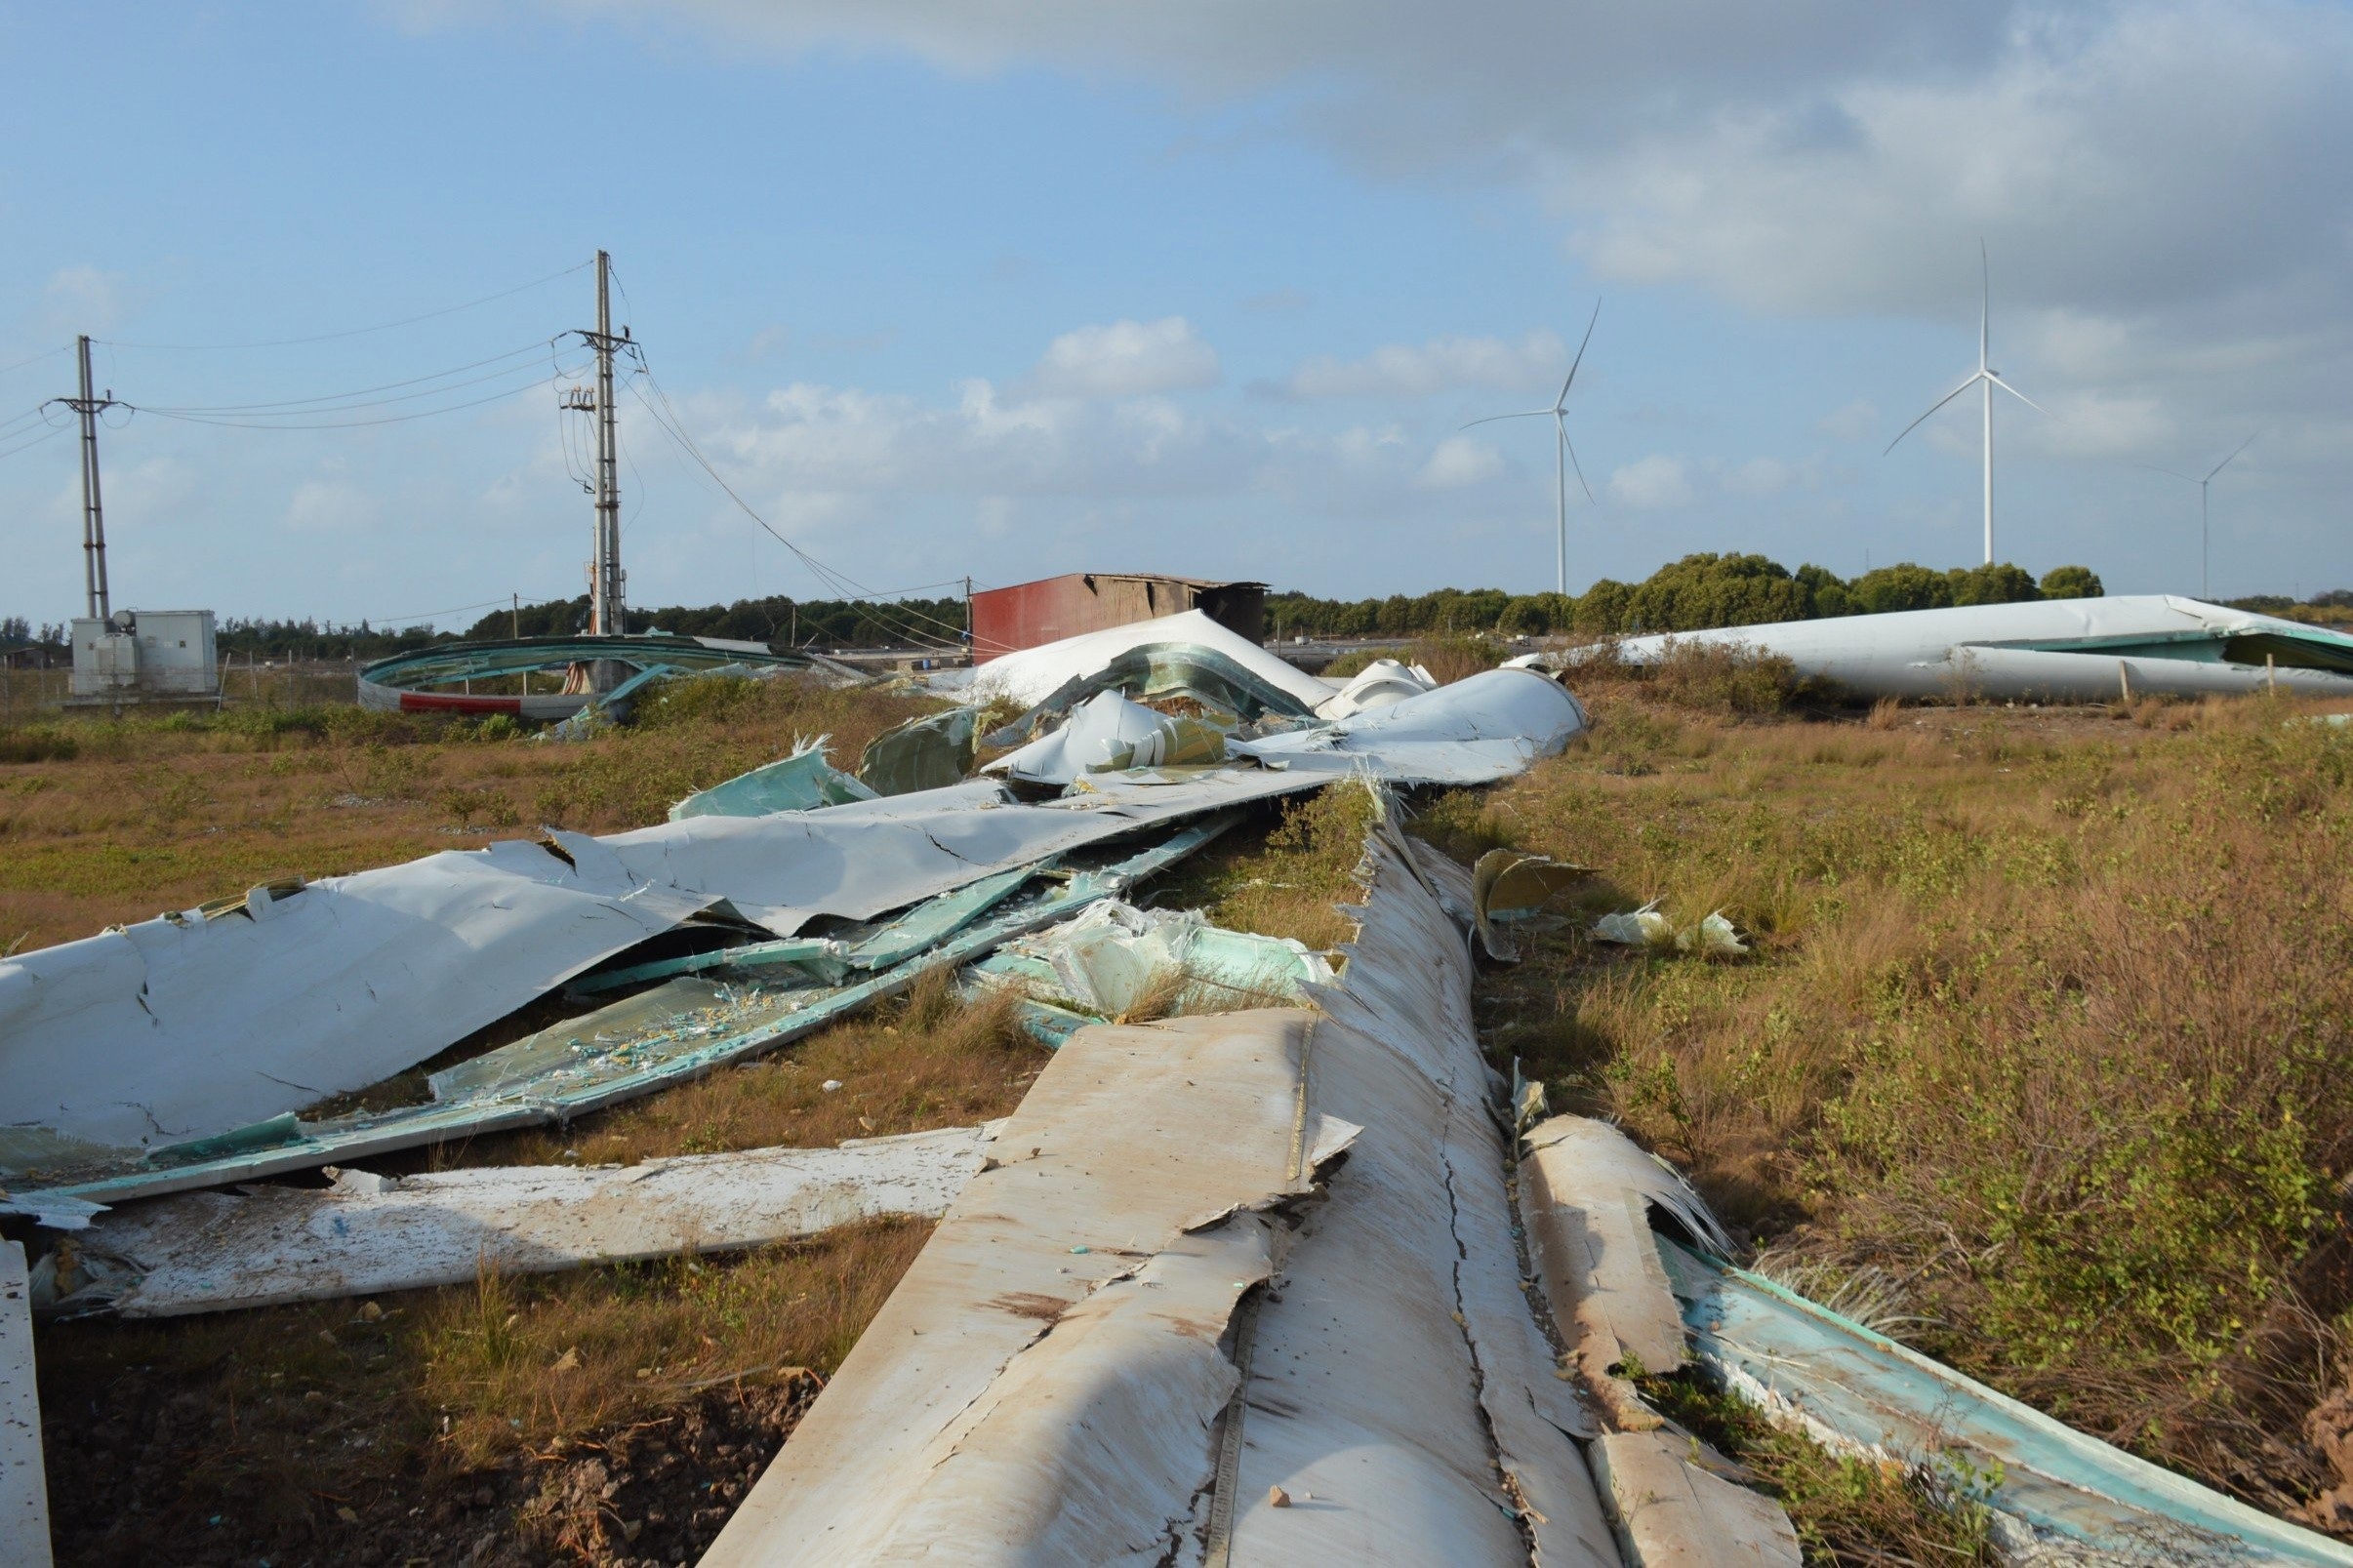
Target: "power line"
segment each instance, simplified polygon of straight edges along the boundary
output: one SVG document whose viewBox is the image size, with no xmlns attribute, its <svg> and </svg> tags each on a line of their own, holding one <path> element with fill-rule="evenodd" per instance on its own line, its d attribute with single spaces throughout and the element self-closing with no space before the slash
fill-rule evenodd
<svg viewBox="0 0 2353 1568">
<path fill-rule="evenodd" d="M 71 428 L 73 424 L 69 422 L 53 425 L 40 434 L 14 446 L 0 449 L 0 459 L 4 459 L 39 445 Z"/>
<path fill-rule="evenodd" d="M 147 412 L 196 414 L 262 413 L 274 410 L 299 411 L 312 406 L 346 402 L 379 393 L 437 382 L 490 365 L 537 353 L 560 342 L 560 338 L 539 339 L 518 348 L 438 372 L 380 385 L 313 397 L 236 405 L 149 407 Z M 478 379 L 486 382 L 512 371 L 503 371 Z M 389 403 L 405 399 L 385 399 Z M 431 395 L 429 391 L 413 395 Z"/>
<path fill-rule="evenodd" d="M 560 378 L 543 378 L 482 397 L 443 407 L 401 415 L 361 420 L 305 423 L 275 423 L 221 419 L 133 407 L 135 412 L 151 412 L 162 418 L 187 422 L 236 428 L 281 430 L 311 430 L 351 428 L 405 422 L 468 409 L 503 400 L 550 382 Z"/>
<path fill-rule="evenodd" d="M 298 338 L 228 343 L 192 344 L 184 343 L 151 343 L 106 341 L 110 346 L 168 351 L 228 351 L 301 345 L 345 339 L 389 330 L 450 315 L 502 300 L 555 281 L 587 268 L 592 261 L 583 261 L 544 277 L 476 300 L 394 321 L 355 329 Z"/>
<path fill-rule="evenodd" d="M 881 595 L 823 563 L 775 529 L 734 490 L 686 434 L 673 407 L 640 347 L 637 356 L 640 372 L 661 401 L 660 409 L 640 392 L 639 399 L 663 430 L 718 484 L 735 504 L 802 562 L 822 583 L 846 600 L 865 600 L 880 611 Z M 949 643 L 933 645 L 961 649 L 966 630 L 923 612 L 893 605 L 897 614 L 930 623 L 954 641 Z M 922 635 L 901 627 L 911 640 L 922 642 Z"/>
<path fill-rule="evenodd" d="M 69 345 L 61 345 L 49 349 L 43 350 L 26 358 L 0 368 L 0 375 L 6 375 L 34 364 L 54 355 L 70 352 Z"/>
</svg>

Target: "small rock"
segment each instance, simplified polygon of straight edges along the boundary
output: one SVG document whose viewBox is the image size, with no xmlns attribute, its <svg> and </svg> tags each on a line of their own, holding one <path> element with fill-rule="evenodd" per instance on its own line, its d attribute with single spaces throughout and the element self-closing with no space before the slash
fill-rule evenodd
<svg viewBox="0 0 2353 1568">
<path fill-rule="evenodd" d="M 823 1092 L 830 1093 L 835 1092 L 842 1088 L 842 1081 L 837 1079 L 827 1079 L 821 1086 Z"/>
<path fill-rule="evenodd" d="M 339 1519 L 347 1524 L 358 1524 L 359 1516 L 356 1510 L 346 1505 L 338 1508 L 336 1511 Z"/>
<path fill-rule="evenodd" d="M 385 1314 L 380 1305 L 372 1300 L 361 1305 L 357 1314 L 360 1321 L 374 1322 L 382 1319 Z"/>
<path fill-rule="evenodd" d="M 1286 1508 L 1291 1506 L 1291 1499 L 1288 1493 L 1278 1485 L 1270 1486 L 1268 1497 L 1269 1506 L 1275 1508 Z"/>
</svg>

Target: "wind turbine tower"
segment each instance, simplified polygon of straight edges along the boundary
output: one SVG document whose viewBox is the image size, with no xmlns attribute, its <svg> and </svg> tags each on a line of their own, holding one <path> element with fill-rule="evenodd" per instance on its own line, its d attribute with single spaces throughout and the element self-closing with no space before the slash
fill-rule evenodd
<svg viewBox="0 0 2353 1568">
<path fill-rule="evenodd" d="M 1994 561 L 1994 451 L 1992 392 L 1997 386 L 2048 417 L 2049 412 L 2012 386 L 1990 366 L 1990 265 L 1981 240 L 1981 297 L 1980 356 L 1977 370 L 1912 422 L 1890 443 L 1882 456 L 1891 453 L 1896 444 L 1937 411 L 1973 386 L 1980 388 L 1982 399 L 1983 547 L 1986 565 Z"/>
<path fill-rule="evenodd" d="M 2203 476 L 2196 476 L 2150 464 L 2138 464 L 2143 468 L 2196 484 L 2200 490 L 2201 507 L 2201 600 L 2210 598 L 2210 564 L 2209 491 L 2211 480 L 2252 444 L 2255 434 L 2251 435 Z"/>
<path fill-rule="evenodd" d="M 1527 417 L 1551 417 L 1556 424 L 1557 508 L 1557 591 L 1565 597 L 1565 478 L 1573 466 L 1590 504 L 1595 500 L 1565 432 L 1565 401 L 1598 319 L 1599 300 L 1564 382 L 1554 404 L 1544 409 L 1516 412 L 1474 421 L 1460 427 L 1465 430 L 1479 423 Z"/>
</svg>

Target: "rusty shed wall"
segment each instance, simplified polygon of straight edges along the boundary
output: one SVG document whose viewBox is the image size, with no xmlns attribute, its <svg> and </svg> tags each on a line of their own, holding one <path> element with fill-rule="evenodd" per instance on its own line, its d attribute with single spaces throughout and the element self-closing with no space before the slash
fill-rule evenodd
<svg viewBox="0 0 2353 1568">
<path fill-rule="evenodd" d="M 1222 583 L 1150 575 L 1093 573 L 1073 574 L 973 593 L 971 613 L 975 663 L 1069 637 L 1199 608 L 1233 631 L 1253 641 L 1262 641 L 1265 584 L 1251 583 Z"/>
</svg>

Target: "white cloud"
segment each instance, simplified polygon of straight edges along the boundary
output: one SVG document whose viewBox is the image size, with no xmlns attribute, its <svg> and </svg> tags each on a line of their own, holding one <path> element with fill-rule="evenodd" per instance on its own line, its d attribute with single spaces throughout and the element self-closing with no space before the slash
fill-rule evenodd
<svg viewBox="0 0 2353 1568">
<path fill-rule="evenodd" d="M 1538 330 L 1512 343 L 1493 337 L 1442 337 L 1418 345 L 1388 344 L 1361 358 L 1348 361 L 1322 355 L 1301 364 L 1282 385 L 1286 395 L 1301 398 L 1347 396 L 1420 396 L 1465 386 L 1550 393 L 1552 378 L 1564 374 L 1569 357 L 1562 340 L 1552 332 Z"/>
<path fill-rule="evenodd" d="M 1664 454 L 1653 454 L 1616 469 L 1606 483 L 1607 494 L 1617 503 L 1638 509 L 1657 509 L 1683 505 L 1691 500 L 1691 489 L 1684 461 Z"/>
<path fill-rule="evenodd" d="M 343 479 L 312 479 L 296 487 L 284 514 L 287 528 L 307 533 L 365 534 L 379 525 L 383 516 L 382 505 L 372 492 Z"/>
<path fill-rule="evenodd" d="M 1218 356 L 1182 316 L 1169 316 L 1147 323 L 1131 320 L 1082 327 L 1055 338 L 1032 373 L 1028 384 L 1040 395 L 1052 397 L 1117 398 L 1214 385 L 1221 374 Z"/>
<path fill-rule="evenodd" d="M 126 309 L 124 279 L 121 274 L 106 272 L 85 262 L 56 269 L 45 284 L 35 325 L 39 336 L 103 335 L 116 328 Z"/>
<path fill-rule="evenodd" d="M 1418 483 L 1430 489 L 1457 489 L 1479 484 L 1499 474 L 1505 465 L 1499 452 L 1489 444 L 1462 435 L 1455 435 L 1440 441 L 1418 475 Z"/>
<path fill-rule="evenodd" d="M 1869 439 L 1878 429 L 1879 414 L 1875 405 L 1866 399 L 1857 399 L 1825 416 L 1816 425 L 1818 432 L 1833 439 L 1851 442 Z"/>
<path fill-rule="evenodd" d="M 1761 498 L 1779 494 L 1804 482 L 1805 475 L 1797 465 L 1772 458 L 1757 458 L 1724 472 L 1722 477 L 1722 486 L 1728 493 L 1744 497 Z"/>
</svg>

